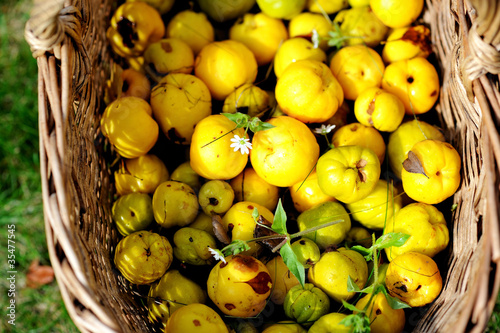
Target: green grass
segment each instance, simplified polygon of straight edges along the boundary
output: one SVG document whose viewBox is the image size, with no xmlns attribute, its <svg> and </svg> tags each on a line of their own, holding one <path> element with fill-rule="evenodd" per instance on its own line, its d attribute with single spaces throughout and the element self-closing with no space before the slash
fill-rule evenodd
<svg viewBox="0 0 500 333">
<path fill-rule="evenodd" d="M 0 332 L 74 332 L 78 331 L 68 315 L 64 305 L 56 281 L 39 289 L 27 288 L 25 276 L 29 265 L 33 260 L 39 260 L 43 264 L 50 264 L 46 245 L 39 170 L 37 108 L 37 66 L 23 37 L 24 25 L 29 16 L 32 2 L 28 0 L 3 0 L 0 6 L 0 236 L 0 266 L 2 270 L 0 284 L 0 303 L 3 309 L 9 301 L 7 294 L 8 284 L 5 277 L 7 270 L 7 225 L 16 224 L 16 260 L 17 264 L 16 287 L 16 324 L 15 329 L 7 323 L 6 310 L 2 311 L 0 322 Z M 500 327 L 500 298 L 499 298 L 487 332 L 500 332 Z"/>
<path fill-rule="evenodd" d="M 32 260 L 39 260 L 41 264 L 50 265 L 46 244 L 39 167 L 38 138 L 37 89 L 37 66 L 28 45 L 24 40 L 24 26 L 33 2 L 25 0 L 21 1 L 3 1 L 0 5 L 0 235 L 0 256 L 1 260 L 0 301 L 3 310 L 10 300 L 7 294 L 8 283 L 6 279 L 8 250 L 7 243 L 7 235 L 8 225 L 15 224 L 16 298 L 16 326 L 9 325 L 6 309 L 2 311 L 0 322 L 0 332 L 74 332 L 78 331 L 67 313 L 56 282 L 36 289 L 26 287 L 26 273 Z"/>
</svg>

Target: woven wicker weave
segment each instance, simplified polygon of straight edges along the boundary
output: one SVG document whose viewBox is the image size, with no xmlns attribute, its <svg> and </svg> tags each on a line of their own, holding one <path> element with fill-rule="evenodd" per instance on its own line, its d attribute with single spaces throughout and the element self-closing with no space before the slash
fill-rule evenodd
<svg viewBox="0 0 500 333">
<path fill-rule="evenodd" d="M 105 29 L 113 9 L 112 0 L 37 0 L 26 28 L 26 37 L 38 62 L 39 73 L 39 114 L 40 154 L 47 242 L 51 260 L 67 309 L 75 323 L 82 332 L 152 332 L 145 309 L 113 266 L 111 257 L 118 238 L 110 215 L 111 195 L 110 174 L 99 130 L 99 116 L 103 108 L 102 102 L 104 82 L 112 63 L 105 37 Z M 438 299 L 422 313 L 414 313 L 408 319 L 418 332 L 479 332 L 484 330 L 493 309 L 500 282 L 499 182 L 500 144 L 498 129 L 500 122 L 500 94 L 499 90 L 500 56 L 500 5 L 497 0 L 427 0 L 423 20 L 430 25 L 434 47 L 442 75 L 442 89 L 437 109 L 448 140 L 459 150 L 463 161 L 463 181 L 453 200 L 457 207 L 449 223 L 452 233 L 446 281 Z"/>
</svg>

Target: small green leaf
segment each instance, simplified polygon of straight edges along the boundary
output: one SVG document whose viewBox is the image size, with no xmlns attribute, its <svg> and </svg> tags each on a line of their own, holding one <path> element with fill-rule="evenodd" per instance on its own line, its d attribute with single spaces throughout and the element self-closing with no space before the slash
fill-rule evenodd
<svg viewBox="0 0 500 333">
<path fill-rule="evenodd" d="M 246 241 L 240 240 L 238 239 L 233 241 L 228 245 L 221 250 L 222 253 L 226 256 L 239 254 L 240 253 L 250 249 L 250 247 L 247 243 Z"/>
<path fill-rule="evenodd" d="M 252 132 L 256 133 L 256 132 L 268 129 L 275 127 L 275 126 L 266 122 L 261 121 L 258 117 L 254 117 L 249 121 L 248 126 L 249 124 L 249 128 Z"/>
<path fill-rule="evenodd" d="M 284 262 L 290 271 L 298 280 L 303 288 L 305 284 L 305 269 L 301 262 L 299 262 L 295 253 L 291 247 L 289 240 L 282 246 L 280 250 L 280 254 L 282 257 Z"/>
<path fill-rule="evenodd" d="M 283 235 L 287 235 L 287 230 L 286 223 L 287 219 L 286 212 L 285 212 L 281 203 L 281 199 L 279 199 L 276 210 L 274 216 L 273 222 L 271 228 L 276 232 Z"/>
<path fill-rule="evenodd" d="M 359 316 L 352 314 L 347 316 L 338 323 L 341 324 L 345 326 L 354 326 L 355 322 L 358 321 L 357 317 Z"/>
<path fill-rule="evenodd" d="M 237 112 L 235 113 L 220 113 L 225 116 L 229 119 L 236 123 L 237 127 L 238 128 L 242 128 L 247 126 L 249 122 L 250 118 L 251 117 L 247 115 L 242 113 Z"/>
<path fill-rule="evenodd" d="M 388 303 L 391 307 L 393 309 L 397 309 L 412 308 L 408 304 L 402 301 L 398 298 L 394 297 L 389 294 L 385 288 L 382 288 L 382 292 L 385 296 Z"/>
<path fill-rule="evenodd" d="M 350 292 L 361 292 L 361 290 L 357 284 L 354 281 L 349 274 L 347 284 L 347 291 Z"/>
<path fill-rule="evenodd" d="M 458 203 L 457 205 L 456 203 L 452 205 L 451 208 L 451 212 L 454 212 L 456 209 L 458 205 Z"/>
<path fill-rule="evenodd" d="M 255 206 L 252 212 L 252 216 L 255 222 L 256 221 L 257 223 L 257 219 L 259 218 L 259 213 L 257 208 Z"/>
<path fill-rule="evenodd" d="M 367 287 L 363 289 L 360 289 L 359 287 L 351 277 L 349 274 L 347 284 L 347 291 L 350 292 L 369 293 L 371 293 L 373 290 L 373 285 Z"/>
<path fill-rule="evenodd" d="M 405 244 L 405 243 L 410 237 L 410 235 L 399 232 L 397 233 L 391 232 L 386 234 L 385 234 L 378 238 L 375 243 L 373 247 L 379 250 L 382 249 L 392 247 L 399 247 Z"/>
<path fill-rule="evenodd" d="M 368 249 L 360 245 L 356 245 L 350 248 L 353 250 L 363 255 L 366 260 L 369 261 L 372 259 L 373 252 L 373 248 L 372 247 L 368 248 Z"/>
<path fill-rule="evenodd" d="M 342 300 L 342 303 L 345 308 L 354 312 L 363 312 L 363 311 L 359 309 L 354 305 L 349 303 L 344 300 Z"/>
<path fill-rule="evenodd" d="M 362 312 L 360 313 L 352 314 L 347 316 L 342 320 L 339 323 L 346 326 L 351 327 L 351 328 L 350 332 L 357 333 L 361 333 L 370 332 L 370 322 L 368 317 Z"/>
</svg>

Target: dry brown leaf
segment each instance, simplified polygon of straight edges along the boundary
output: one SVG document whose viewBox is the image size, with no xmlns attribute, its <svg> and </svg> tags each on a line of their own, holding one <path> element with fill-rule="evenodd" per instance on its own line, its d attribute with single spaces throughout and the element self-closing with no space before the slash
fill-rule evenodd
<svg viewBox="0 0 500 333">
<path fill-rule="evenodd" d="M 408 157 L 407 159 L 403 161 L 403 168 L 408 172 L 421 174 L 428 178 L 429 178 L 425 173 L 423 166 L 421 162 L 418 158 L 417 155 L 410 150 L 408 153 Z"/>
<path fill-rule="evenodd" d="M 260 215 L 258 219 L 259 224 L 256 224 L 254 231 L 254 237 L 256 238 L 270 236 L 276 236 L 276 238 L 266 239 L 257 242 L 267 247 L 272 250 L 281 243 L 286 236 L 285 235 L 281 235 L 277 233 L 271 229 L 272 223 L 266 219 L 261 215 Z M 267 228 L 261 225 L 269 227 Z"/>
<path fill-rule="evenodd" d="M 44 265 L 40 265 L 38 260 L 34 260 L 30 265 L 26 276 L 27 280 L 27 287 L 32 288 L 37 288 L 43 285 L 49 284 L 49 283 L 53 282 L 54 278 L 54 272 L 51 266 Z"/>
<path fill-rule="evenodd" d="M 230 240 L 221 222 L 221 217 L 218 215 L 213 215 L 212 218 L 212 225 L 214 233 L 217 239 L 222 243 L 226 245 L 230 243 Z"/>
</svg>

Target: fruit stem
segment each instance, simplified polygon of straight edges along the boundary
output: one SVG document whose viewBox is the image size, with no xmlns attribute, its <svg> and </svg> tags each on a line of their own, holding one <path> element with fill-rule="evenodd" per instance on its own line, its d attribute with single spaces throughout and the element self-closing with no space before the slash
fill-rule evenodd
<svg viewBox="0 0 500 333">
<path fill-rule="evenodd" d="M 297 238 L 309 233 L 314 232 L 320 229 L 331 226 L 332 225 L 340 223 L 345 221 L 342 219 L 338 219 L 340 220 L 336 220 L 310 228 L 290 235 L 290 239 Z"/>
</svg>

